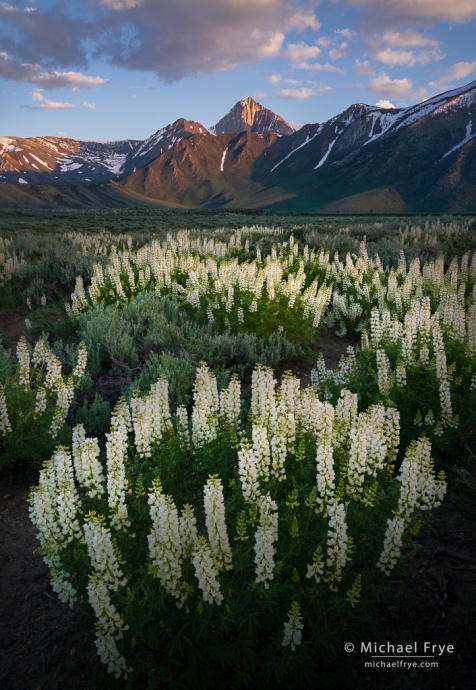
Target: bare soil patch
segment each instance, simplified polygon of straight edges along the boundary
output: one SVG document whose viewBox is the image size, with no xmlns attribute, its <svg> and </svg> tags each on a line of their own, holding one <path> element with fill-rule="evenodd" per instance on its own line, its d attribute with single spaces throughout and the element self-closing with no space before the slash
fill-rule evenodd
<svg viewBox="0 0 476 690">
<path fill-rule="evenodd" d="M 20 309 L 0 309 L 0 334 L 2 334 L 6 337 L 8 345 L 13 345 L 17 342 L 21 335 L 27 335 L 27 327 L 25 323 L 25 319 L 27 316 L 27 311 Z"/>
<path fill-rule="evenodd" d="M 41 556 L 33 553 L 39 545 L 35 529 L 29 519 L 27 498 L 30 485 L 37 483 L 37 475 L 17 472 L 13 475 L 0 481 L 0 580 L 2 584 L 2 595 L 0 599 L 0 689 L 5 690 L 88 690 L 87 678 L 97 660 L 95 648 L 93 642 L 94 632 L 92 624 L 81 616 L 78 608 L 72 609 L 58 600 L 49 583 L 49 571 Z"/>
</svg>

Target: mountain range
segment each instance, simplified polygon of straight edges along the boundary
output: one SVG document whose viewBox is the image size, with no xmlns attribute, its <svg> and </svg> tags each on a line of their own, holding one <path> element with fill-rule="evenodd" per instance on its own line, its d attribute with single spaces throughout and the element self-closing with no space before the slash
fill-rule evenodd
<svg viewBox="0 0 476 690">
<path fill-rule="evenodd" d="M 144 141 L 84 142 L 58 137 L 21 138 L 0 136 L 0 207 L 111 207 L 136 206 L 268 208 L 287 211 L 360 212 L 476 212 L 476 80 L 463 87 L 446 92 L 407 108 L 384 108 L 357 103 L 325 123 L 304 125 L 297 131 L 281 117 L 248 97 L 239 102 L 210 130 L 196 122 L 180 119 L 157 132 Z"/>
</svg>

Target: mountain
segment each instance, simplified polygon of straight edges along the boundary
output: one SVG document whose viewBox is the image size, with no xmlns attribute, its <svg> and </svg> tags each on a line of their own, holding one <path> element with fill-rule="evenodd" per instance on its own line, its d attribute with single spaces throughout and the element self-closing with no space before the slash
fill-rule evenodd
<svg viewBox="0 0 476 690">
<path fill-rule="evenodd" d="M 144 141 L 128 140 L 104 143 L 100 142 L 79 141 L 60 137 L 43 137 L 27 139 L 16 137 L 0 137 L 0 181 L 6 182 L 56 184 L 95 184 L 127 175 L 142 167 L 184 138 L 208 130 L 202 125 L 182 118 L 160 130 Z"/>
<path fill-rule="evenodd" d="M 19 137 L 0 137 L 0 182 L 40 184 L 70 184 L 89 185 L 122 178 L 145 166 L 180 141 L 193 135 L 208 132 L 207 128 L 199 123 L 180 118 L 143 141 L 129 140 L 106 142 L 80 141 L 68 138 L 54 137 L 23 138 Z M 280 117 L 248 97 L 237 104 L 215 127 L 224 122 L 226 132 L 252 131 L 263 134 L 271 131 L 286 135 L 295 131 Z M 233 130 L 233 122 L 239 128 Z"/>
<path fill-rule="evenodd" d="M 118 182 L 118 186 L 126 192 L 163 203 L 190 206 L 270 207 L 281 210 L 381 212 L 432 211 L 476 211 L 476 81 L 466 86 L 440 95 L 406 109 L 387 109 L 357 103 L 325 123 L 306 126 L 286 137 L 275 134 L 262 135 L 250 131 L 237 135 L 230 134 L 193 136 L 156 159 L 137 173 Z"/>
<path fill-rule="evenodd" d="M 266 134 L 272 132 L 282 135 L 290 135 L 295 131 L 293 127 L 287 123 L 284 119 L 255 101 L 251 97 L 247 97 L 239 102 L 215 125 L 211 127 L 209 131 L 213 134 L 218 135 L 226 133 L 236 133 L 244 131 L 250 131 L 259 134 Z"/>
<path fill-rule="evenodd" d="M 0 137 L 0 180 L 4 182 L 62 184 L 91 184 L 105 181 L 120 174 L 128 157 L 138 146 L 141 142 L 129 140 L 105 143 L 101 142 L 83 142 L 68 138 L 56 137 L 23 138 L 17 137 Z"/>
<path fill-rule="evenodd" d="M 306 125 L 285 137 L 277 130 L 264 133 L 252 131 L 250 122 L 257 123 L 260 105 L 248 98 L 237 104 L 210 132 L 197 123 L 178 121 L 144 142 L 131 142 L 119 175 L 108 183 L 93 186 L 87 203 L 124 204 L 211 207 L 269 208 L 290 211 L 355 212 L 476 212 L 476 85 L 476 80 L 466 86 L 443 93 L 409 108 L 387 109 L 357 103 L 324 123 Z M 16 155 L 20 140 L 3 138 L 3 157 Z M 16 185 L 23 188 L 22 203 L 38 203 L 38 185 L 29 192 L 26 185 Z M 0 205 L 12 205 L 12 191 L 5 202 L 6 187 L 0 186 Z M 81 194 L 71 191 L 64 203 L 81 203 Z M 112 153 L 104 149 L 102 166 L 112 165 Z M 220 133 L 220 127 L 239 127 L 241 131 Z M 68 159 L 82 154 L 80 149 L 63 155 Z M 49 193 L 45 190 L 42 194 L 46 200 Z M 27 152 L 29 164 L 33 157 Z"/>
</svg>

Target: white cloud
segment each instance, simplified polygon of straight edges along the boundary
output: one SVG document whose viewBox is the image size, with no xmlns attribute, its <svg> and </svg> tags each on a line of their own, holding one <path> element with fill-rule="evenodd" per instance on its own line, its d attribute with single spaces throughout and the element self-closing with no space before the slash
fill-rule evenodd
<svg viewBox="0 0 476 690">
<path fill-rule="evenodd" d="M 30 91 L 30 95 L 33 101 L 42 101 L 44 98 L 43 93 L 42 95 L 41 90 L 37 89 Z"/>
<path fill-rule="evenodd" d="M 285 49 L 286 53 L 290 60 L 292 66 L 299 69 L 309 69 L 308 60 L 311 59 L 316 59 L 319 55 L 321 51 L 318 46 L 312 46 L 301 42 L 296 44 L 288 44 Z"/>
<path fill-rule="evenodd" d="M 24 110 L 58 110 L 70 109 L 75 107 L 74 105 L 68 102 L 63 102 L 51 101 L 47 99 L 44 99 L 39 106 L 20 106 Z"/>
<path fill-rule="evenodd" d="M 429 83 L 430 86 L 439 91 L 442 91 L 448 89 L 453 81 L 467 78 L 468 77 L 476 72 L 476 60 L 472 62 L 466 62 L 462 61 L 454 64 L 443 73 L 438 80 Z"/>
<path fill-rule="evenodd" d="M 427 94 L 426 89 L 422 88 L 414 89 L 412 82 L 408 78 L 396 79 L 391 79 L 386 73 L 369 80 L 368 86 L 371 91 L 378 96 L 383 96 L 389 99 L 401 100 L 414 99 L 422 100 Z"/>
<path fill-rule="evenodd" d="M 288 44 L 282 53 L 289 58 L 292 66 L 296 69 L 319 72 L 324 71 L 345 74 L 345 71 L 335 66 L 328 63 L 324 64 L 308 61 L 316 58 L 320 54 L 321 50 L 318 46 L 314 45 L 312 46 L 302 42 L 295 44 Z"/>
<path fill-rule="evenodd" d="M 349 45 L 347 42 L 343 42 L 337 47 L 339 48 L 333 48 L 329 51 L 329 55 L 332 60 L 335 60 L 348 54 L 349 50 Z"/>
<path fill-rule="evenodd" d="M 476 71 L 476 60 L 472 62 L 458 62 L 453 65 L 444 73 L 443 78 L 447 81 L 466 78 L 472 74 Z"/>
<path fill-rule="evenodd" d="M 101 4 L 106 5 L 110 7 L 115 10 L 125 10 L 134 8 L 139 6 L 143 4 L 143 0 L 101 0 Z"/>
<path fill-rule="evenodd" d="M 83 107 L 89 108 L 91 109 L 95 109 L 97 104 L 89 102 L 85 100 L 83 100 L 82 103 Z"/>
<path fill-rule="evenodd" d="M 67 72 L 45 71 L 38 65 L 21 63 L 11 58 L 4 52 L 0 52 L 0 77 L 18 82 L 24 82 L 36 84 L 47 90 L 58 88 L 70 88 L 74 90 L 83 89 L 90 89 L 108 83 L 109 79 L 104 79 L 100 77 L 90 77 L 78 72 Z"/>
<path fill-rule="evenodd" d="M 354 64 L 354 68 L 359 76 L 373 76 L 376 74 L 375 69 L 369 60 L 361 61 L 357 58 Z"/>
<path fill-rule="evenodd" d="M 301 83 L 299 81 L 295 79 L 283 78 L 279 75 L 275 74 L 271 74 L 268 78 L 269 83 L 273 85 L 282 84 L 280 83 L 291 84 L 297 84 Z"/>
<path fill-rule="evenodd" d="M 342 35 L 345 38 L 349 40 L 355 35 L 355 32 L 350 29 L 346 28 L 344 29 L 336 29 L 335 28 L 334 33 Z"/>
<path fill-rule="evenodd" d="M 283 89 L 278 92 L 277 97 L 285 99 L 297 99 L 301 100 L 331 92 L 332 88 L 328 86 L 323 86 L 318 88 L 304 87 L 296 89 Z"/>
<path fill-rule="evenodd" d="M 379 0 L 347 0 L 347 4 L 351 6 L 363 7 L 369 10 L 369 14 L 373 22 L 380 19 L 387 22 L 389 17 L 393 16 L 407 19 L 432 20 L 448 20 L 456 22 L 462 22 L 476 16 L 476 0 L 454 0 L 450 2 L 446 0 L 387 0 L 383 2 Z"/>
<path fill-rule="evenodd" d="M 387 109 L 394 109 L 397 107 L 387 99 L 382 99 L 375 103 L 376 108 L 377 107 Z"/>
<path fill-rule="evenodd" d="M 329 47 L 331 43 L 331 39 L 328 37 L 323 36 L 325 37 L 321 37 L 315 41 L 315 43 L 325 49 Z"/>
<path fill-rule="evenodd" d="M 382 41 L 388 45 L 395 47 L 440 47 L 440 42 L 434 39 L 427 38 L 418 32 L 412 29 L 407 30 L 402 32 L 394 31 L 385 31 L 382 36 Z"/>
<path fill-rule="evenodd" d="M 298 8 L 293 16 L 288 20 L 287 25 L 290 29 L 301 31 L 309 28 L 314 31 L 318 31 L 321 27 L 320 23 L 312 10 L 305 11 L 299 8 Z"/>
</svg>

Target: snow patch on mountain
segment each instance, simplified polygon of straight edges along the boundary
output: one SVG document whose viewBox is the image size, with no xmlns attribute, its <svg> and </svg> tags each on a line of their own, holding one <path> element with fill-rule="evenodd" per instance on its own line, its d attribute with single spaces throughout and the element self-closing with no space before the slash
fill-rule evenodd
<svg viewBox="0 0 476 690">
<path fill-rule="evenodd" d="M 442 159 L 446 157 L 463 146 L 467 143 L 472 139 L 476 137 L 476 132 L 471 135 L 472 127 L 472 121 L 471 119 L 466 127 L 466 135 L 464 139 L 460 143 L 455 146 L 442 157 Z"/>
<path fill-rule="evenodd" d="M 226 156 L 227 150 L 228 149 L 225 149 L 222 155 L 221 163 L 220 167 L 220 171 L 223 172 L 224 170 L 224 164 Z"/>
</svg>

